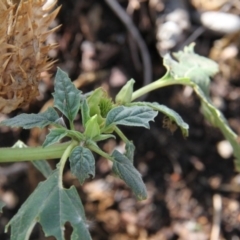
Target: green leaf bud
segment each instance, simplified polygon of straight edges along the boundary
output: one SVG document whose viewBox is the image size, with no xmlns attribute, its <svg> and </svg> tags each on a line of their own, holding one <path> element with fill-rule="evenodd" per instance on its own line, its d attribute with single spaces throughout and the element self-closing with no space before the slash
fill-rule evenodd
<svg viewBox="0 0 240 240">
<path fill-rule="evenodd" d="M 90 116 L 94 116 L 96 114 L 100 115 L 99 103 L 101 99 L 102 98 L 103 98 L 106 93 L 103 88 L 98 88 L 94 90 L 94 91 L 87 100 L 88 105 L 90 110 Z"/>
<path fill-rule="evenodd" d="M 115 99 L 115 102 L 118 104 L 123 104 L 130 103 L 132 98 L 133 88 L 133 84 L 134 86 L 135 81 L 136 80 L 132 79 L 128 81 L 122 88 L 117 95 Z"/>
<path fill-rule="evenodd" d="M 85 130 L 84 135 L 89 139 L 94 139 L 92 138 L 96 137 L 100 135 L 100 128 L 98 122 L 98 118 L 97 114 L 96 114 L 87 121 Z"/>
</svg>

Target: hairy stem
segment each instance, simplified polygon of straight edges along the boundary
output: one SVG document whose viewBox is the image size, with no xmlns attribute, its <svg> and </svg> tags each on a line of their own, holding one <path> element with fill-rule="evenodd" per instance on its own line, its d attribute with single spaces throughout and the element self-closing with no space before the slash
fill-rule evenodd
<svg viewBox="0 0 240 240">
<path fill-rule="evenodd" d="M 60 158 L 63 154 L 65 150 L 70 144 L 72 142 L 65 142 L 67 143 L 58 144 L 50 146 L 45 148 L 41 147 L 37 147 L 19 148 L 0 148 L 0 163 L 7 162 L 32 161 L 42 159 L 48 160 L 53 159 Z"/>
</svg>

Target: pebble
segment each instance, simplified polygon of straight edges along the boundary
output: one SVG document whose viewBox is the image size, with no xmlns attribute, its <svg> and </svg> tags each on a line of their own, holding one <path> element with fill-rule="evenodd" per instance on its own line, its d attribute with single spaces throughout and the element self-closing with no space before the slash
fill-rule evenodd
<svg viewBox="0 0 240 240">
<path fill-rule="evenodd" d="M 217 150 L 219 154 L 222 158 L 227 159 L 233 154 L 233 150 L 231 145 L 227 140 L 223 140 L 223 141 L 218 142 L 217 146 Z"/>
<path fill-rule="evenodd" d="M 213 11 L 209 11 L 201 14 L 200 20 L 204 27 L 205 27 L 210 30 L 220 34 L 229 34 L 234 33 L 240 30 L 240 18 L 234 14 L 221 12 Z"/>
</svg>

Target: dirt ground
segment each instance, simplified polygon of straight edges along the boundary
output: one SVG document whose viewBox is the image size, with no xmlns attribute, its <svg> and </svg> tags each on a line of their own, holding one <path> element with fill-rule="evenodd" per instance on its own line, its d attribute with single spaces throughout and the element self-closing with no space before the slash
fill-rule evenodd
<svg viewBox="0 0 240 240">
<path fill-rule="evenodd" d="M 169 130 L 162 127 L 163 115 L 159 115 L 148 130 L 141 128 L 122 128 L 127 137 L 133 140 L 136 147 L 134 164 L 142 175 L 148 191 L 148 199 L 138 203 L 129 188 L 120 180 L 111 175 L 111 167 L 106 159 L 98 158 L 96 165 L 96 177 L 81 186 L 67 169 L 64 176 L 65 186 L 76 185 L 85 207 L 90 232 L 93 240 L 240 240 L 240 174 L 234 170 L 234 159 L 231 149 L 219 130 L 210 126 L 201 113 L 199 101 L 189 87 L 173 86 L 154 91 L 145 97 L 145 101 L 158 102 L 176 110 L 190 126 L 189 137 L 185 140 L 178 129 L 173 135 Z M 234 131 L 240 135 L 240 29 L 231 32 L 230 25 L 224 30 L 227 20 L 219 21 L 217 14 L 214 19 L 222 26 L 221 31 L 214 29 L 210 23 L 202 23 L 200 15 L 204 13 L 221 12 L 240 18 L 240 1 L 185 0 L 181 1 L 169 0 L 114 0 L 123 11 L 114 11 L 108 0 L 60 0 L 61 11 L 53 25 L 62 24 L 60 30 L 49 38 L 49 41 L 58 41 L 59 48 L 49 53 L 50 57 L 59 60 L 50 73 L 54 75 L 57 66 L 68 72 L 71 79 L 76 81 L 82 91 L 87 92 L 102 85 L 112 97 L 129 78 L 136 79 L 136 89 L 163 76 L 165 69 L 162 64 L 162 56 L 169 51 L 177 51 L 194 40 L 196 44 L 195 50 L 198 54 L 209 57 L 219 63 L 220 71 L 211 81 L 211 97 L 214 103 L 223 113 Z M 9 240 L 9 234 L 4 233 L 4 227 L 40 181 L 44 180 L 43 176 L 28 162 L 13 164 L 0 164 L 0 197 L 6 201 L 7 205 L 0 217 L 0 240 Z M 11 146 L 19 139 L 31 146 L 41 145 L 48 131 L 12 129 L 1 127 L 0 147 Z M 54 78 L 43 72 L 43 82 L 39 85 L 40 93 L 38 99 L 27 108 L 14 111 L 10 117 L 23 112 L 36 113 L 50 104 Z M 103 142 L 101 147 L 107 151 L 122 147 L 122 143 L 118 139 Z M 52 239 L 44 237 L 40 226 L 36 226 L 30 239 L 37 240 Z M 66 240 L 72 228 L 66 224 Z M 128 15 L 132 23 L 124 24 Z M 139 46 L 139 38 L 147 48 Z M 122 12 L 126 15 L 123 19 L 118 14 Z M 151 62 L 142 59 L 150 57 Z M 135 29 L 139 33 L 136 38 Z M 7 118 L 1 114 L 1 119 Z M 76 126 L 81 124 L 76 120 Z M 54 166 L 58 161 L 52 161 Z M 180 8 L 182 12 L 176 12 Z"/>
</svg>

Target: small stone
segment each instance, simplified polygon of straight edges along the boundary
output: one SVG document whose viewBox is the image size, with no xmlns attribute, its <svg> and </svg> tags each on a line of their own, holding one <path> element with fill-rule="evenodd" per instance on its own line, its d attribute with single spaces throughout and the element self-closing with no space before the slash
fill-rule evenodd
<svg viewBox="0 0 240 240">
<path fill-rule="evenodd" d="M 209 11 L 201 14 L 200 20 L 204 27 L 205 27 L 208 29 L 217 33 L 224 34 L 229 34 L 234 33 L 240 30 L 240 18 L 237 16 L 230 13 L 226 13 L 214 11 Z"/>
<path fill-rule="evenodd" d="M 217 146 L 217 150 L 219 154 L 222 158 L 227 159 L 233 154 L 233 149 L 231 145 L 227 140 L 223 140 L 223 141 L 218 142 Z"/>
</svg>

